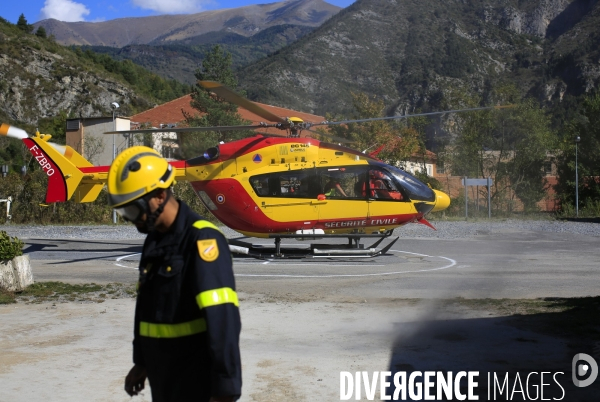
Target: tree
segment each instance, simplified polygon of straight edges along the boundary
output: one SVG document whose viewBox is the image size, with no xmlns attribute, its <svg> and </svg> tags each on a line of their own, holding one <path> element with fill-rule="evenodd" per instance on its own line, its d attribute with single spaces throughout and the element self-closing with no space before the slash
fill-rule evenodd
<svg viewBox="0 0 600 402">
<path fill-rule="evenodd" d="M 45 28 L 43 26 L 39 26 L 35 34 L 37 36 L 41 38 L 47 38 L 47 34 Z"/>
<path fill-rule="evenodd" d="M 379 120 L 370 122 L 331 126 L 331 131 L 334 135 L 352 140 L 351 146 L 356 149 L 367 153 L 383 146 L 378 155 L 379 158 L 393 164 L 406 160 L 419 150 L 422 142 L 419 131 L 415 127 L 390 120 Z M 383 117 L 385 108 L 383 101 L 372 98 L 363 93 L 353 93 L 353 106 L 355 110 L 354 119 L 362 119 Z"/>
<path fill-rule="evenodd" d="M 545 197 L 547 184 L 545 178 L 544 165 L 556 145 L 555 134 L 549 129 L 550 119 L 534 100 L 528 99 L 511 109 L 501 110 L 489 110 L 461 113 L 457 120 L 460 122 L 457 136 L 452 145 L 451 170 L 454 175 L 476 177 L 491 177 L 495 183 L 491 197 L 497 201 L 495 205 L 500 206 L 504 201 L 510 211 L 517 197 L 523 203 L 525 210 L 535 210 L 537 203 Z"/>
<path fill-rule="evenodd" d="M 427 171 L 426 167 L 427 159 L 427 149 L 425 141 L 426 134 L 425 133 L 426 128 L 431 122 L 427 117 L 423 116 L 408 118 L 405 121 L 408 127 L 414 129 L 417 133 L 417 139 L 419 143 L 419 148 L 417 152 L 419 155 L 421 164 L 422 162 L 421 173 L 422 171 L 426 177 L 427 175 Z"/>
<path fill-rule="evenodd" d="M 62 144 L 66 144 L 66 121 L 69 116 L 68 115 L 67 110 L 60 110 L 57 114 L 51 117 L 39 118 L 37 127 L 41 133 L 48 134 L 52 135 L 52 141 L 56 143 Z"/>
<path fill-rule="evenodd" d="M 104 152 L 105 148 L 105 140 L 101 137 L 95 137 L 90 135 L 85 138 L 84 154 L 83 155 L 90 163 L 95 164 L 99 161 L 95 160 Z"/>
<path fill-rule="evenodd" d="M 513 192 L 522 202 L 526 211 L 532 211 L 537 209 L 536 204 L 545 197 L 548 184 L 545 178 L 545 172 L 544 165 L 556 147 L 556 136 L 550 129 L 550 118 L 537 104 L 533 99 L 529 99 L 507 113 L 499 113 L 498 130 L 504 136 L 504 141 L 508 142 L 509 159 L 501 164 L 499 179 L 505 176 L 509 179 Z"/>
<path fill-rule="evenodd" d="M 21 14 L 19 18 L 17 23 L 17 27 L 27 33 L 31 33 L 32 32 L 34 28 L 33 25 L 28 24 L 28 23 L 24 15 L 25 14 Z"/>
<path fill-rule="evenodd" d="M 241 118 L 237 111 L 237 106 L 216 97 L 198 83 L 193 89 L 191 106 L 202 113 L 194 116 L 186 115 L 186 123 L 190 126 L 210 127 L 215 126 L 245 125 L 251 123 Z M 219 45 L 215 45 L 202 62 L 202 68 L 196 71 L 195 76 L 199 81 L 216 81 L 235 91 L 237 85 L 237 81 L 234 76 L 231 67 L 232 61 L 231 54 L 224 52 Z M 252 134 L 252 131 L 212 131 L 198 134 L 185 134 L 180 136 L 180 149 L 181 157 L 188 158 L 201 154 L 209 147 L 213 146 L 221 141 L 232 141 Z"/>
<path fill-rule="evenodd" d="M 571 120 L 567 126 L 566 133 L 561 139 L 559 156 L 557 165 L 559 179 L 556 189 L 559 198 L 563 207 L 575 205 L 575 136 L 581 139 L 577 146 L 577 163 L 579 183 L 578 189 L 579 193 L 579 208 L 600 206 L 600 147 L 600 91 L 586 97 L 581 108 L 581 115 Z"/>
</svg>

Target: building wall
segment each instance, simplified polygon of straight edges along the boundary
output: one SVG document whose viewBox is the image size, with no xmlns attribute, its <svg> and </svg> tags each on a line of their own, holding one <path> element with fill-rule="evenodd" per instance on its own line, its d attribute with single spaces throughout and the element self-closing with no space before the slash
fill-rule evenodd
<svg viewBox="0 0 600 402">
<path fill-rule="evenodd" d="M 414 174 L 418 172 L 422 172 L 423 168 L 423 162 L 408 161 L 404 161 L 399 163 L 399 167 L 400 166 L 406 171 L 412 174 Z M 425 166 L 427 175 L 434 178 L 435 170 L 435 164 L 431 163 L 426 163 Z"/>
<path fill-rule="evenodd" d="M 444 174 L 439 174 L 434 177 L 440 182 L 443 191 L 450 195 L 452 199 L 460 196 L 464 196 L 465 192 L 465 188 L 462 184 L 463 176 L 452 176 Z M 547 190 L 546 195 L 537 205 L 541 211 L 556 211 L 559 206 L 553 186 L 557 184 L 557 176 L 546 176 L 547 184 Z M 480 206 L 487 208 L 487 188 L 484 186 L 469 186 L 467 191 L 470 202 L 477 199 L 477 192 L 479 189 L 479 198 Z M 523 210 L 523 203 L 513 194 L 509 187 L 508 192 L 509 198 L 513 199 L 513 211 L 519 212 Z M 494 201 L 492 201 L 492 208 L 494 208 Z"/>
<path fill-rule="evenodd" d="M 117 130 L 130 130 L 130 125 L 129 118 L 117 117 L 113 125 L 112 117 L 103 117 L 101 118 L 69 119 L 67 127 L 66 138 L 66 143 L 95 165 L 111 165 L 113 158 L 113 139 L 117 154 L 128 146 L 127 137 L 121 134 L 111 135 L 103 134 L 107 131 L 115 131 L 115 125 Z M 79 129 L 76 130 L 68 128 L 77 120 L 79 120 Z"/>
<path fill-rule="evenodd" d="M 177 134 L 173 132 L 163 132 L 159 133 L 152 133 L 153 148 L 158 152 L 165 158 L 169 160 L 173 160 L 175 155 L 179 148 Z"/>
</svg>

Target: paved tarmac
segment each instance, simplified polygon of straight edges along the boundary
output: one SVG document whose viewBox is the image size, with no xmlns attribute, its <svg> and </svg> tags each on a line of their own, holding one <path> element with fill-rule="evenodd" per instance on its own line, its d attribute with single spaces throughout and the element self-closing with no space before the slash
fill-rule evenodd
<svg viewBox="0 0 600 402">
<path fill-rule="evenodd" d="M 592 387 L 576 389 L 571 381 L 571 360 L 575 353 L 588 353 L 600 361 L 600 347 L 589 342 L 574 342 L 547 332 L 548 322 L 568 322 L 571 313 L 520 315 L 517 306 L 512 314 L 489 309 L 481 305 L 450 305 L 447 298 L 507 298 L 580 297 L 600 294 L 600 237 L 509 229 L 458 239 L 401 238 L 386 256 L 367 259 L 316 259 L 267 261 L 244 258 L 234 258 L 243 324 L 241 342 L 244 382 L 242 402 L 315 401 L 340 401 L 340 372 L 374 371 L 481 370 L 480 382 L 485 382 L 485 372 L 511 373 L 511 387 L 515 372 L 563 372 L 558 378 L 570 402 L 595 401 L 600 393 L 600 379 Z M 131 366 L 131 339 L 134 299 L 120 299 L 88 304 L 66 303 L 0 305 L 0 401 L 131 401 L 122 390 L 123 378 Z M 141 240 L 67 240 L 34 238 L 25 239 L 36 281 L 57 280 L 74 283 L 134 283 L 137 279 L 136 263 L 141 249 Z M 560 398 L 561 389 L 555 386 L 543 396 Z M 132 401 L 150 401 L 149 391 Z M 552 376 L 541 381 L 552 382 Z M 364 391 L 360 400 L 367 400 Z"/>
<path fill-rule="evenodd" d="M 285 294 L 293 287 L 298 294 L 322 288 L 322 293 L 315 296 L 320 299 L 336 294 L 341 297 L 352 295 L 358 298 L 411 298 L 452 297 L 483 298 L 581 297 L 598 294 L 600 287 L 600 237 L 546 232 L 525 232 L 514 230 L 505 230 L 499 233 L 481 233 L 470 238 L 448 239 L 403 238 L 396 243 L 387 255 L 374 258 L 312 258 L 300 260 L 258 260 L 251 258 L 235 258 L 234 265 L 239 289 L 249 293 L 263 293 Z M 137 278 L 136 272 L 142 240 L 53 240 L 32 238 L 25 240 L 32 263 L 35 281 L 56 280 L 71 282 L 85 282 L 106 283 L 114 282 L 133 283 Z M 284 239 L 283 244 L 298 246 L 299 242 Z M 267 240 L 256 238 L 255 243 L 269 244 Z"/>
</svg>

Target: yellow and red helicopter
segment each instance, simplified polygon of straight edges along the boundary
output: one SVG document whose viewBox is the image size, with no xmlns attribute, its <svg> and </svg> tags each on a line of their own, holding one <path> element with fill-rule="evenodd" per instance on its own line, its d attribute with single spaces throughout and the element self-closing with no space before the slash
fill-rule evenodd
<svg viewBox="0 0 600 402">
<path fill-rule="evenodd" d="M 307 123 L 298 118 L 284 118 L 275 115 L 218 83 L 201 82 L 220 98 L 237 104 L 272 122 L 248 126 L 173 128 L 168 131 L 183 132 L 243 130 L 276 127 L 288 132 L 287 138 L 259 135 L 218 145 L 206 150 L 203 155 L 186 160 L 169 162 L 175 168 L 176 180 L 189 181 L 208 210 L 226 226 L 249 237 L 270 238 L 275 240 L 274 248 L 266 248 L 239 241 L 232 241 L 232 251 L 257 257 L 356 256 L 372 257 L 386 253 L 397 239 L 381 249 L 377 248 L 384 238 L 390 236 L 395 228 L 414 222 L 425 224 L 433 228 L 425 218 L 429 212 L 445 210 L 451 202 L 448 195 L 430 187 L 398 167 L 384 163 L 375 157 L 346 147 L 300 136 L 300 132 L 313 126 L 349 123 L 391 118 L 352 120 L 337 122 Z M 50 135 L 37 133 L 31 137 L 23 130 L 2 123 L 0 134 L 22 140 L 49 178 L 46 203 L 63 202 L 74 197 L 76 202 L 91 202 L 97 198 L 106 182 L 109 166 L 94 166 L 72 148 L 49 142 Z M 312 244 L 309 249 L 282 250 L 281 238 L 309 239 L 348 238 L 348 244 L 326 245 Z M 362 237 L 380 237 L 372 246 L 365 248 L 359 243 Z M 129 131 L 131 133 L 165 132 L 165 128 Z M 106 134 L 124 133 L 128 131 L 119 131 Z M 460 110 L 478 110 L 482 108 Z"/>
</svg>

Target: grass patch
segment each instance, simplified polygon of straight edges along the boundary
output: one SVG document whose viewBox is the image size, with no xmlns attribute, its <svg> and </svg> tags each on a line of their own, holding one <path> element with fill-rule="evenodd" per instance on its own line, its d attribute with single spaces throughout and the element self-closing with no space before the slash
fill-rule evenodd
<svg viewBox="0 0 600 402">
<path fill-rule="evenodd" d="M 14 293 L 10 292 L 0 289 L 0 304 L 7 304 L 16 303 L 16 299 Z"/>
<path fill-rule="evenodd" d="M 457 305 L 468 308 L 496 312 L 502 315 L 509 316 L 516 326 L 536 331 L 572 339 L 600 339 L 600 326 L 597 318 L 600 311 L 600 296 L 593 297 L 567 298 L 513 299 L 452 299 L 448 301 L 450 305 Z"/>
<path fill-rule="evenodd" d="M 90 284 L 74 285 L 61 282 L 40 282 L 33 284 L 23 291 L 19 296 L 29 296 L 40 297 L 55 296 L 90 293 L 101 291 L 103 286 L 92 283 Z"/>
<path fill-rule="evenodd" d="M 101 302 L 105 301 L 108 292 L 110 291 L 112 299 L 136 297 L 135 285 L 131 284 L 126 284 L 114 283 L 103 285 L 93 283 L 87 284 L 71 284 L 60 282 L 38 282 L 30 286 L 21 293 L 11 296 L 19 302 L 34 303 L 40 303 L 49 301 L 56 302 Z"/>
<path fill-rule="evenodd" d="M 468 219 L 465 218 L 464 210 L 462 213 L 449 213 L 445 211 L 435 212 L 429 213 L 426 218 L 430 221 L 443 221 L 458 222 L 462 221 L 477 222 L 503 222 L 508 220 L 527 221 L 555 221 L 561 219 L 553 212 L 522 212 L 502 213 L 492 210 L 492 215 L 490 220 L 488 217 L 488 209 L 476 211 L 472 211 L 469 209 Z"/>
<path fill-rule="evenodd" d="M 566 310 L 565 306 L 561 305 L 550 299 L 542 299 L 544 298 L 535 299 L 466 299 L 461 297 L 449 300 L 449 304 L 453 305 L 457 305 L 473 309 L 485 310 L 489 310 L 502 315 L 523 315 L 553 312 L 560 312 Z"/>
</svg>

